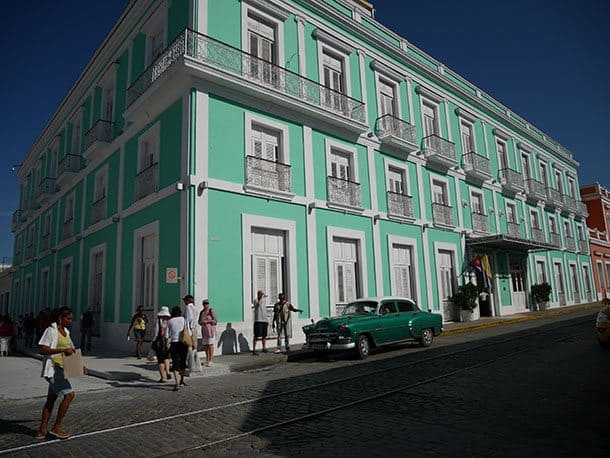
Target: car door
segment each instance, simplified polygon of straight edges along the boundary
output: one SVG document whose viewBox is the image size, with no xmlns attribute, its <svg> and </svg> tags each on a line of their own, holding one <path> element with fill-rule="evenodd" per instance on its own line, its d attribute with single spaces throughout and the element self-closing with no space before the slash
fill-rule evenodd
<svg viewBox="0 0 610 458">
<path fill-rule="evenodd" d="M 401 330 L 401 325 L 402 321 L 396 305 L 395 301 L 385 301 L 382 302 L 379 310 L 383 341 L 384 343 L 397 341 L 405 339 L 400 336 L 405 334 Z"/>
<path fill-rule="evenodd" d="M 398 309 L 400 330 L 401 339 L 408 339 L 412 338 L 410 331 L 410 327 L 409 323 L 413 318 L 415 314 L 419 311 L 413 302 L 408 300 L 397 300 L 396 303 Z"/>
</svg>

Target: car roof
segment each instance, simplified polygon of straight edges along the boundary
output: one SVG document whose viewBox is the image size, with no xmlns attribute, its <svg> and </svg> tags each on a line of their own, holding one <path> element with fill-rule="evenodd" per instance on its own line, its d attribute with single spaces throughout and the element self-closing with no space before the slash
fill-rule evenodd
<svg viewBox="0 0 610 458">
<path fill-rule="evenodd" d="M 373 296 L 375 297 L 359 298 L 352 302 L 368 302 L 372 301 L 379 302 L 385 300 L 405 300 L 413 302 L 415 302 L 413 299 L 405 297 L 397 296 Z"/>
</svg>

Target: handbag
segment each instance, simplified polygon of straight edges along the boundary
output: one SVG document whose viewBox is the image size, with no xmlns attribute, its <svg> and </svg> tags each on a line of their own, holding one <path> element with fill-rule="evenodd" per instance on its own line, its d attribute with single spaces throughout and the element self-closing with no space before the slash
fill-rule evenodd
<svg viewBox="0 0 610 458">
<path fill-rule="evenodd" d="M 180 333 L 180 337 L 179 335 L 180 340 L 187 348 L 192 347 L 193 347 L 193 343 L 191 335 L 188 333 L 186 319 L 183 330 Z"/>
</svg>

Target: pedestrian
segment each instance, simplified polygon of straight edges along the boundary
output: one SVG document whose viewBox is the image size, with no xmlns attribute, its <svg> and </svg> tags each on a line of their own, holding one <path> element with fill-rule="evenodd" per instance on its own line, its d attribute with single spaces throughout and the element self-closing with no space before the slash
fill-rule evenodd
<svg viewBox="0 0 610 458">
<path fill-rule="evenodd" d="M 91 350 L 91 343 L 93 326 L 94 322 L 93 311 L 90 306 L 86 311 L 81 314 L 80 321 L 80 329 L 81 335 L 80 346 L 83 351 L 86 349 L 89 353 Z"/>
<path fill-rule="evenodd" d="M 278 301 L 274 305 L 274 312 L 272 326 L 274 330 L 277 329 L 277 347 L 274 353 L 281 353 L 281 340 L 282 332 L 284 335 L 286 352 L 290 351 L 289 343 L 288 327 L 290 323 L 291 312 L 297 312 L 301 314 L 302 310 L 295 308 L 291 303 L 287 301 L 284 294 L 280 293 L 278 296 Z"/>
<path fill-rule="evenodd" d="M 69 327 L 72 323 L 72 310 L 66 306 L 57 309 L 56 320 L 44 332 L 39 342 L 40 354 L 44 356 L 42 376 L 46 379 L 49 384 L 47 398 L 42 411 L 42 417 L 40 427 L 35 437 L 38 441 L 45 439 L 48 434 L 56 438 L 63 439 L 69 438 L 70 434 L 63 429 L 63 420 L 74 397 L 74 392 L 70 382 L 64 377 L 63 360 L 63 355 L 70 355 L 74 353 L 74 345 L 70 337 Z M 58 409 L 56 420 L 52 428 L 48 431 L 48 425 L 55 402 L 60 395 L 63 397 Z M 87 373 L 86 367 L 82 372 Z"/>
<path fill-rule="evenodd" d="M 186 321 L 182 316 L 181 310 L 179 306 L 174 306 L 171 311 L 171 318 L 168 322 L 168 338 L 170 342 L 170 355 L 172 362 L 175 383 L 173 391 L 178 391 L 180 386 L 185 386 L 184 377 L 187 365 L 186 362 L 188 347 L 183 341 L 183 334 L 189 332 Z"/>
<path fill-rule="evenodd" d="M 136 313 L 132 317 L 130 325 L 128 329 L 127 334 L 128 340 L 131 329 L 133 328 L 134 332 L 134 337 L 136 341 L 136 358 L 141 360 L 141 353 L 143 342 L 145 336 L 146 330 L 146 325 L 148 321 L 147 316 L 144 314 L 142 306 L 138 306 Z"/>
<path fill-rule="evenodd" d="M 201 331 L 198 322 L 198 318 L 203 308 L 203 305 L 195 305 L 193 296 L 189 294 L 183 297 L 183 301 L 185 305 L 185 317 L 188 328 L 191 332 L 193 346 L 188 349 L 187 354 L 187 365 L 190 371 L 201 371 L 201 365 L 197 353 L 198 345 L 198 341 L 201 337 Z"/>
<path fill-rule="evenodd" d="M 168 306 L 162 306 L 157 315 L 157 325 L 156 334 L 151 345 L 156 354 L 160 376 L 161 377 L 158 383 L 164 383 L 171 378 L 170 371 L 169 346 L 169 342 L 167 337 L 168 333 L 168 322 L 171 316 Z"/>
<path fill-rule="evenodd" d="M 34 317 L 32 312 L 26 315 L 24 322 L 25 342 L 25 348 L 33 348 L 34 340 L 34 335 L 36 331 L 36 321 Z"/>
<path fill-rule="evenodd" d="M 211 366 L 214 350 L 216 332 L 217 318 L 215 311 L 210 306 L 209 300 L 206 299 L 202 301 L 203 309 L 199 316 L 199 323 L 202 328 L 202 343 L 206 356 L 205 366 L 207 367 Z"/>
<path fill-rule="evenodd" d="M 256 350 L 257 339 L 262 341 L 262 353 L 268 353 L 266 346 L 266 341 L 268 329 L 268 324 L 265 301 L 266 295 L 261 289 L 257 293 L 257 297 L 254 302 L 254 331 L 252 355 L 257 357 L 259 354 Z"/>
<path fill-rule="evenodd" d="M 9 315 L 5 314 L 4 316 L 0 315 L 0 357 L 5 356 L 9 356 L 9 351 L 14 330 L 12 322 Z"/>
<path fill-rule="evenodd" d="M 17 339 L 21 339 L 23 338 L 23 334 L 24 316 L 22 315 L 18 315 L 18 317 L 16 321 L 16 337 Z"/>
</svg>

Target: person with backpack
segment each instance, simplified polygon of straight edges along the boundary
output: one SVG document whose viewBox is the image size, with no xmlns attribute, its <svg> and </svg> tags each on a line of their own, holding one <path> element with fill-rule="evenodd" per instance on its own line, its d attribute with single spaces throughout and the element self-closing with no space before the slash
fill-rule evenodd
<svg viewBox="0 0 610 458">
<path fill-rule="evenodd" d="M 170 369 L 170 359 L 168 333 L 168 322 L 171 316 L 168 306 L 162 306 L 157 315 L 157 327 L 156 334 L 151 346 L 156 355 L 160 376 L 158 383 L 164 383 L 171 378 Z"/>
</svg>

